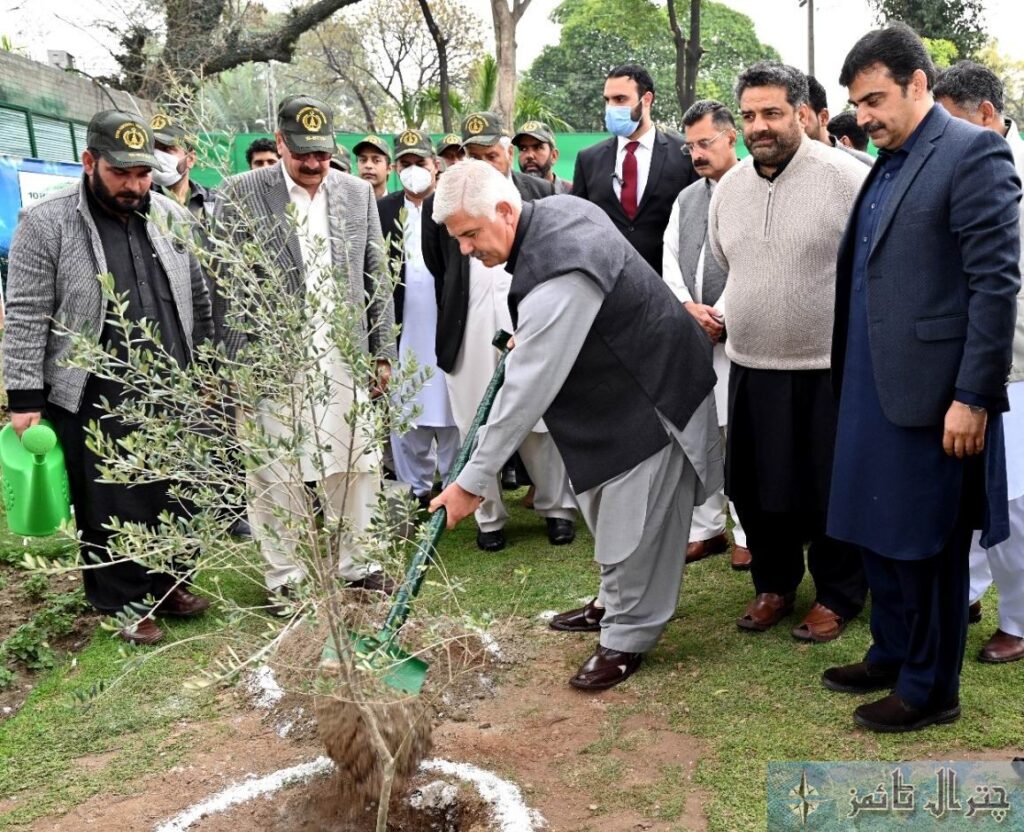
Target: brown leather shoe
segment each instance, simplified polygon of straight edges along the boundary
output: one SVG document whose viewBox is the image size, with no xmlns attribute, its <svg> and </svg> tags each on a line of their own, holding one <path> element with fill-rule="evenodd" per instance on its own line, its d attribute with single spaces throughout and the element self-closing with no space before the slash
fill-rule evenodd
<svg viewBox="0 0 1024 832">
<path fill-rule="evenodd" d="M 363 589 L 369 591 L 381 592 L 389 596 L 393 595 L 397 590 L 397 583 L 381 571 L 374 571 L 366 574 L 363 578 L 346 582 L 346 588 Z"/>
<path fill-rule="evenodd" d="M 739 628 L 750 631 L 762 632 L 768 630 L 774 626 L 783 618 L 792 612 L 795 600 L 795 592 L 784 595 L 772 593 L 759 593 L 747 607 L 743 616 L 737 619 L 736 623 Z"/>
<path fill-rule="evenodd" d="M 118 633 L 119 637 L 128 642 L 140 645 L 152 645 L 163 639 L 164 633 L 151 617 L 141 620 L 132 626 L 121 629 Z"/>
<path fill-rule="evenodd" d="M 731 557 L 731 568 L 736 571 L 748 571 L 751 567 L 752 556 L 750 551 L 747 547 L 735 546 L 734 544 Z"/>
<path fill-rule="evenodd" d="M 725 552 L 728 547 L 728 540 L 725 534 L 723 533 L 707 540 L 690 542 L 687 547 L 685 562 L 690 563 L 701 560 L 709 556 Z"/>
<path fill-rule="evenodd" d="M 554 616 L 549 623 L 550 628 L 558 631 L 569 632 L 597 632 L 601 629 L 600 624 L 605 612 L 605 608 L 595 606 L 596 598 L 587 603 L 584 607 L 571 610 Z"/>
<path fill-rule="evenodd" d="M 969 612 L 968 623 L 971 624 L 979 623 L 982 619 L 982 604 L 980 600 L 973 602 L 969 607 Z"/>
<path fill-rule="evenodd" d="M 193 594 L 179 586 L 175 586 L 156 607 L 154 611 L 157 615 L 177 617 L 191 617 L 198 616 L 210 607 L 210 600 Z"/>
<path fill-rule="evenodd" d="M 792 630 L 792 635 L 799 640 L 820 643 L 828 642 L 839 637 L 846 628 L 848 621 L 827 607 L 816 602 L 800 624 Z"/>
<path fill-rule="evenodd" d="M 580 690 L 593 691 L 605 690 L 619 684 L 633 674 L 641 665 L 643 654 L 617 651 L 599 645 L 596 651 L 579 669 L 569 681 L 570 685 Z"/>
<path fill-rule="evenodd" d="M 1024 658 L 1024 638 L 1011 635 L 998 628 L 981 650 L 979 656 L 980 661 L 986 663 L 1004 663 L 1016 661 Z"/>
</svg>

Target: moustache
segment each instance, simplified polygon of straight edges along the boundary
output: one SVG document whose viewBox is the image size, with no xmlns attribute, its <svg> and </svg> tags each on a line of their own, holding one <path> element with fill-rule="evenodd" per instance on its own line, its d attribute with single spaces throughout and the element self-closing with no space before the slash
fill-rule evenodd
<svg viewBox="0 0 1024 832">
<path fill-rule="evenodd" d="M 863 128 L 868 134 L 884 129 L 884 125 L 879 122 L 871 122 Z"/>
<path fill-rule="evenodd" d="M 699 160 L 694 160 L 693 163 L 694 168 L 708 167 L 710 164 L 709 160 L 701 159 Z"/>
<path fill-rule="evenodd" d="M 319 175 L 321 171 L 318 167 L 316 168 L 312 168 L 300 167 L 299 172 L 305 175 Z"/>
<path fill-rule="evenodd" d="M 763 140 L 776 140 L 776 134 L 770 131 L 760 131 L 762 132 L 752 133 L 750 138 L 751 142 L 755 142 Z"/>
</svg>

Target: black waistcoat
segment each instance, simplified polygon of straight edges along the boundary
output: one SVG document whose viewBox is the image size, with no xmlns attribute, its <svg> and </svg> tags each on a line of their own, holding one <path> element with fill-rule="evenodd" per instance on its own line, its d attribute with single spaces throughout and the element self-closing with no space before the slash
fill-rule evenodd
<svg viewBox="0 0 1024 832">
<path fill-rule="evenodd" d="M 711 342 L 656 272 L 616 230 L 601 208 L 575 197 L 556 196 L 524 205 L 508 270 L 514 274 L 508 298 L 514 324 L 519 303 L 537 285 L 571 272 L 581 272 L 596 284 L 605 298 L 567 379 L 543 417 L 563 458 L 575 491 L 579 494 L 630 469 L 663 448 L 670 440 L 658 416 L 658 411 L 681 430 L 715 385 Z"/>
</svg>

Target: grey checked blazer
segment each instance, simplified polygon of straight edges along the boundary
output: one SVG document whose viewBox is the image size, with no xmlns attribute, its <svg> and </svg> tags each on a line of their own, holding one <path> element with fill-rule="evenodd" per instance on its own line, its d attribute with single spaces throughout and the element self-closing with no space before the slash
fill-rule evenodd
<svg viewBox="0 0 1024 832">
<path fill-rule="evenodd" d="M 367 315 L 361 319 L 364 348 L 379 359 L 394 360 L 398 355 L 391 334 L 395 319 L 392 299 L 379 297 L 372 301 L 375 279 L 386 267 L 387 260 L 376 203 L 370 183 L 332 169 L 321 185 L 326 190 L 331 236 L 332 263 L 348 277 L 350 303 L 366 308 Z M 303 293 L 305 285 L 301 247 L 295 229 L 288 223 L 286 209 L 291 201 L 280 162 L 270 167 L 245 172 L 229 178 L 223 185 L 217 211 L 218 226 L 242 244 L 255 234 L 286 275 L 289 291 Z M 228 353 L 233 356 L 245 341 L 245 334 L 229 327 L 225 339 Z"/>
<path fill-rule="evenodd" d="M 15 231 L 10 252 L 3 348 L 4 380 L 7 391 L 42 391 L 49 386 L 48 401 L 74 413 L 78 412 L 89 373 L 63 365 L 71 342 L 53 326 L 55 320 L 68 330 L 100 336 L 106 311 L 98 276 L 108 271 L 102 244 L 89 210 L 84 179 L 80 184 L 57 192 L 23 211 Z M 164 228 L 176 223 L 194 224 L 191 213 L 173 201 L 153 192 L 147 231 L 155 252 L 166 273 L 187 346 L 191 350 L 195 341 L 213 337 L 213 323 L 210 299 L 198 260 Z"/>
</svg>

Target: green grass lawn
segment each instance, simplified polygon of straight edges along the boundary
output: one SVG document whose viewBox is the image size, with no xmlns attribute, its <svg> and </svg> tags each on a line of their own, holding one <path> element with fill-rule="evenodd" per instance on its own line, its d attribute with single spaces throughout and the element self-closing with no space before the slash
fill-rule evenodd
<svg viewBox="0 0 1024 832">
<path fill-rule="evenodd" d="M 788 632 L 812 601 L 809 581 L 804 581 L 794 619 L 769 634 L 753 635 L 738 631 L 734 622 L 751 596 L 749 575 L 730 571 L 727 556 L 718 556 L 688 568 L 678 611 L 658 648 L 649 655 L 641 672 L 626 684 L 639 695 L 633 704 L 609 709 L 606 732 L 594 750 L 593 770 L 583 784 L 606 806 L 615 796 L 615 767 L 601 767 L 599 750 L 614 747 L 640 754 L 635 738 L 620 736 L 615 727 L 640 710 L 671 729 L 697 737 L 708 751 L 698 766 L 695 781 L 706 797 L 705 809 L 712 832 L 741 832 L 764 829 L 764 782 L 768 760 L 826 760 L 948 758 L 993 749 L 1021 750 L 1024 734 L 1024 663 L 1000 666 L 980 665 L 973 657 L 996 625 L 994 592 L 986 598 L 985 621 L 971 628 L 962 686 L 963 717 L 958 723 L 907 736 L 875 736 L 852 729 L 852 708 L 868 699 L 826 692 L 818 681 L 826 666 L 860 660 L 869 640 L 866 619 L 857 620 L 837 643 L 809 646 L 794 641 Z M 182 758 L 190 737 L 171 734 L 175 724 L 187 719 L 195 731 L 220 708 L 212 692 L 185 692 L 179 682 L 211 659 L 213 649 L 197 642 L 161 655 L 125 679 L 118 690 L 84 705 L 74 699 L 117 671 L 119 645 L 107 632 L 97 632 L 87 649 L 43 675 L 20 713 L 0 725 L 0 828 L 13 828 L 104 791 L 131 791 L 130 771 L 163 771 Z M 569 608 L 596 589 L 597 575 L 585 532 L 570 547 L 548 547 L 542 523 L 516 506 L 508 529 L 509 549 L 493 556 L 476 550 L 472 522 L 447 535 L 442 545 L 443 568 L 459 586 L 459 602 L 470 612 L 531 619 L 544 610 Z M 688 788 L 682 772 L 669 766 L 649 787 L 618 795 L 643 811 L 672 819 L 680 810 Z M 202 620 L 171 625 L 173 637 L 202 633 L 212 623 Z M 241 581 L 227 591 L 241 601 L 259 602 L 253 583 Z M 105 767 L 82 769 L 77 758 L 110 751 Z M 3 799 L 26 791 L 33 797 L 3 814 Z M 589 642 L 567 638 L 565 650 L 584 655 Z M 530 571 L 524 587 L 519 587 L 523 569 Z"/>
</svg>

